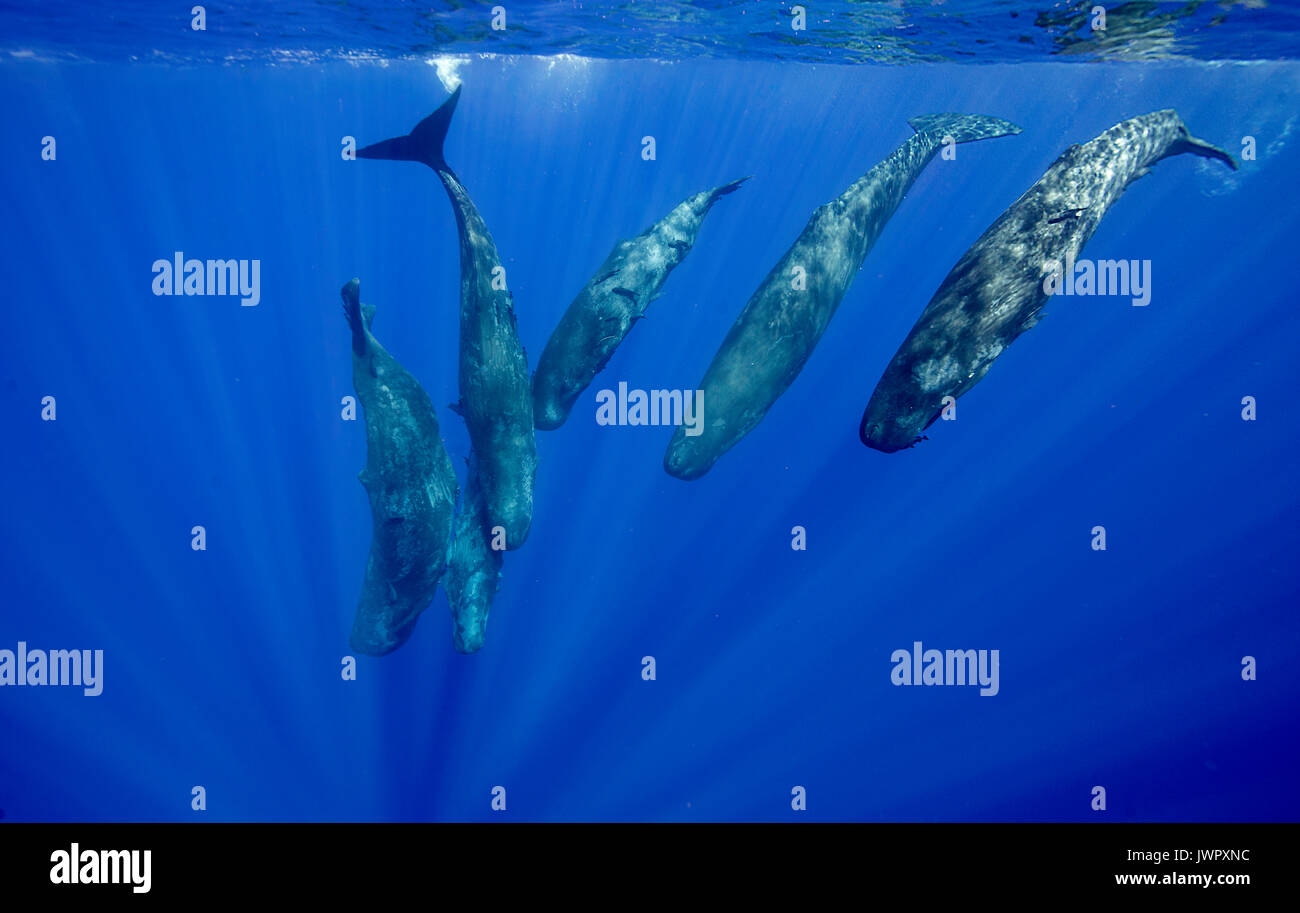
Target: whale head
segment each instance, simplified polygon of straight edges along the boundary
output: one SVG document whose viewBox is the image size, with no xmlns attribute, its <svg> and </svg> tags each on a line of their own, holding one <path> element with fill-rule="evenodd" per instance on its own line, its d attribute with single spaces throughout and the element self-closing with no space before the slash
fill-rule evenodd
<svg viewBox="0 0 1300 913">
<path fill-rule="evenodd" d="M 567 389 L 563 378 L 553 371 L 543 372 L 535 372 L 532 380 L 533 410 L 535 427 L 542 430 L 554 430 L 565 423 L 579 392 Z"/>
<path fill-rule="evenodd" d="M 695 480 L 706 474 L 716 461 L 717 457 L 706 453 L 698 442 L 699 438 L 686 437 L 679 426 L 664 456 L 664 468 L 668 474 L 685 481 Z"/>
<path fill-rule="evenodd" d="M 921 433 L 938 415 L 938 410 L 919 404 L 903 404 L 886 397 L 873 395 L 864 413 L 859 430 L 860 441 L 868 447 L 887 453 L 891 453 L 910 448 L 921 440 Z"/>
</svg>

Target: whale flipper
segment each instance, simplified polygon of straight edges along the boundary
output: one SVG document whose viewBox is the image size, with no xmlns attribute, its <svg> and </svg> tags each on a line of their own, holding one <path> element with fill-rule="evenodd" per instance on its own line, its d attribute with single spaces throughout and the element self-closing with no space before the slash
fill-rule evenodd
<svg viewBox="0 0 1300 913">
<path fill-rule="evenodd" d="M 445 138 L 462 89 L 458 87 L 446 102 L 416 125 L 409 134 L 381 141 L 358 150 L 356 154 L 360 158 L 409 161 L 421 162 L 436 171 L 450 171 L 442 152 Z"/>
</svg>

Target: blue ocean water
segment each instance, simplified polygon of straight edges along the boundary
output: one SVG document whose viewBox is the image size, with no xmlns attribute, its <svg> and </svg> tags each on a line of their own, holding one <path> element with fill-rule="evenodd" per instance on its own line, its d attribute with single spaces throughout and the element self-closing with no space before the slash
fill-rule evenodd
<svg viewBox="0 0 1300 913">
<path fill-rule="evenodd" d="M 740 33 L 711 53 L 655 53 L 643 27 L 610 18 L 565 26 L 600 48 L 549 45 L 541 24 L 523 46 L 478 55 L 464 33 L 436 60 L 409 53 L 339 54 L 349 34 L 266 43 L 302 52 L 273 56 L 236 30 L 217 54 L 186 53 L 184 24 L 151 43 L 58 30 L 34 14 L 3 10 L 12 29 L 0 68 L 0 188 L 11 225 L 0 251 L 9 327 L 0 337 L 4 574 L 0 648 L 103 649 L 103 690 L 0 687 L 0 809 L 5 820 L 562 820 L 1249 821 L 1297 819 L 1300 685 L 1296 382 L 1300 324 L 1293 293 L 1300 68 L 1283 53 L 1246 62 L 1240 23 L 1224 53 L 1100 54 L 1083 63 L 1057 45 L 1015 60 L 864 63 L 836 43 L 824 63 L 788 57 Z M 522 340 L 534 360 L 566 307 L 618 240 L 636 235 L 691 193 L 751 174 L 752 181 L 714 206 L 694 248 L 561 429 L 543 433 L 530 541 L 508 555 L 482 652 L 456 655 L 441 591 L 403 648 L 340 675 L 370 537 L 363 423 L 342 421 L 340 400 L 354 391 L 338 286 L 357 275 L 381 340 L 429 391 L 459 470 L 470 448 L 455 402 L 459 263 L 452 213 L 433 173 L 415 164 L 343 160 L 344 136 L 365 144 L 404 132 L 462 85 L 445 152 L 489 225 L 509 275 Z M 1258 153 L 1236 172 L 1192 155 L 1167 159 L 1129 189 L 1085 248 L 1087 257 L 1151 260 L 1151 306 L 1116 297 L 1060 298 L 918 447 L 888 456 L 861 446 L 856 424 L 885 365 L 962 252 L 1066 149 L 1131 116 L 1172 106 L 1195 134 L 1240 155 L 1249 136 Z M 699 481 L 679 482 L 661 468 L 671 428 L 597 426 L 594 393 L 604 387 L 693 389 L 742 306 L 810 216 L 910 135 L 907 118 L 939 110 L 988 113 L 1022 125 L 1022 135 L 968 144 L 926 169 L 872 251 L 811 360 L 761 424 Z M 1000 689 L 893 686 L 891 654 L 920 640 L 926 648 L 999 650 Z M 154 296 L 151 264 L 184 256 L 261 260 L 261 299 Z M 206 551 L 191 549 L 193 526 L 206 528 Z M 793 526 L 806 529 L 807 550 L 791 549 Z M 1106 551 L 1091 548 L 1095 525 L 1107 528 Z M 807 810 L 791 809 L 793 787 L 805 787 Z M 508 792 L 506 811 L 490 808 L 495 786 Z"/>
</svg>

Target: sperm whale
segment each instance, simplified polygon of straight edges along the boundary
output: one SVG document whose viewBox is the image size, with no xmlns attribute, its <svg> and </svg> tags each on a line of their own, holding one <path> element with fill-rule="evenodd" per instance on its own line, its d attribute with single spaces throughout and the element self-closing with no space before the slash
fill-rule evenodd
<svg viewBox="0 0 1300 913">
<path fill-rule="evenodd" d="M 421 162 L 434 170 L 442 182 L 452 206 L 458 228 L 461 273 L 460 296 L 459 401 L 456 408 L 464 417 L 477 459 L 486 515 L 490 525 L 504 528 L 507 549 L 517 548 L 526 540 L 531 524 L 537 460 L 531 390 L 526 355 L 519 339 L 512 295 L 507 287 L 506 274 L 490 232 L 464 186 L 446 162 L 443 150 L 445 137 L 462 90 L 458 88 L 445 103 L 406 134 L 358 149 L 357 158 Z"/>
<path fill-rule="evenodd" d="M 1038 323 L 1061 263 L 1073 262 L 1108 210 L 1133 181 L 1148 174 L 1154 163 L 1185 152 L 1221 161 L 1234 170 L 1238 163 L 1225 151 L 1191 135 L 1174 109 L 1167 109 L 1122 121 L 1087 143 L 1070 146 L 1027 191 L 1006 210 L 965 253 L 945 279 L 890 362 L 871 395 L 860 424 L 860 438 L 868 447 L 889 453 L 911 447 L 942 412 L 945 397 L 959 398 L 982 380 L 995 360 L 1018 336 Z"/>
<path fill-rule="evenodd" d="M 872 246 L 922 170 L 945 145 L 1021 133 L 1020 127 L 1003 120 L 980 115 L 932 114 L 909 120 L 916 133 L 834 200 L 816 209 L 802 232 L 752 295 L 727 335 L 700 383 L 705 411 L 703 433 L 692 435 L 679 425 L 669 445 L 664 461 L 666 472 L 685 481 L 702 477 L 725 452 L 750 432 L 797 377 L 819 341 Z"/>
<path fill-rule="evenodd" d="M 372 513 L 372 540 L 350 640 L 352 649 L 368 655 L 381 655 L 396 649 L 410 637 L 419 614 L 430 604 L 445 570 L 458 491 L 454 468 L 441 440 L 437 416 L 426 392 L 372 334 L 373 309 L 359 301 L 359 280 L 353 279 L 342 288 L 343 309 L 352 334 L 353 383 L 365 417 L 368 462 L 358 477 L 368 494 Z"/>
<path fill-rule="evenodd" d="M 719 198 L 736 190 L 746 179 L 742 179 L 696 194 L 681 202 L 669 214 L 636 237 L 619 241 L 595 274 L 570 305 L 551 336 L 539 360 L 533 379 L 534 415 L 538 429 L 559 428 L 567 418 L 575 401 L 604 367 L 637 320 L 641 319 L 650 303 L 659 295 L 670 273 L 692 249 L 705 216 Z"/>
</svg>

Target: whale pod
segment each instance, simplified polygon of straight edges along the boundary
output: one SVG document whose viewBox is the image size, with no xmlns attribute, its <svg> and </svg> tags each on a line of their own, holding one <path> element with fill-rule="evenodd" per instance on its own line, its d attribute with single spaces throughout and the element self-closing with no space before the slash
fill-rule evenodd
<svg viewBox="0 0 1300 913">
<path fill-rule="evenodd" d="M 467 192 L 443 156 L 444 139 L 460 95 L 459 87 L 443 105 L 415 126 L 410 133 L 367 146 L 357 151 L 358 158 L 415 161 L 427 165 L 439 176 L 451 203 L 458 229 L 461 273 L 460 294 L 459 402 L 456 408 L 464 418 L 479 465 L 484 507 L 491 525 L 504 527 L 507 549 L 522 546 L 530 530 L 537 458 L 532 407 L 532 396 L 526 356 L 518 335 L 512 295 L 508 290 L 505 271 L 488 228 Z"/>
<path fill-rule="evenodd" d="M 588 283 L 568 307 L 546 345 L 533 376 L 533 408 L 536 427 L 548 430 L 562 426 L 578 397 L 602 370 L 636 321 L 642 317 L 649 304 L 658 297 L 669 274 L 691 251 L 705 216 L 720 197 L 736 190 L 748 178 L 743 178 L 713 189 L 697 193 L 680 203 L 668 215 L 634 238 L 619 241 Z"/>
<path fill-rule="evenodd" d="M 395 650 L 410 637 L 419 614 L 430 604 L 445 570 L 458 490 L 454 469 L 440 436 L 438 422 L 430 399 L 412 376 L 382 347 L 372 333 L 373 308 L 359 303 L 359 282 L 353 279 L 342 288 L 343 309 L 352 333 L 353 383 L 365 417 L 368 462 L 358 477 L 369 496 L 372 518 L 372 540 L 350 640 L 353 651 L 378 656 Z"/>
<path fill-rule="evenodd" d="M 702 433 L 692 435 L 679 425 L 663 460 L 667 473 L 685 480 L 700 478 L 727 451 L 753 429 L 796 378 L 816 346 L 872 246 L 919 174 L 947 142 L 966 142 L 1021 133 L 1021 128 L 1004 120 L 980 115 L 932 114 L 908 121 L 916 133 L 834 200 L 816 209 L 802 232 L 752 295 L 724 340 L 700 383 L 705 411 Z"/>
<path fill-rule="evenodd" d="M 942 412 L 945 397 L 959 398 L 983 378 L 997 357 L 1021 334 L 1035 325 L 1048 298 L 1052 272 L 1075 258 L 1096 229 L 1106 211 L 1133 181 L 1147 174 L 1154 163 L 1174 155 L 1189 153 L 1219 160 L 1235 170 L 1238 165 L 1227 152 L 1190 135 L 1175 110 L 1162 110 L 1123 121 L 1085 144 L 1072 146 L 977 239 L 949 273 L 892 359 L 871 396 L 860 425 L 860 439 L 869 447 L 889 453 L 911 447 Z"/>
</svg>

